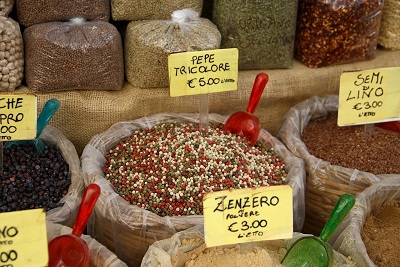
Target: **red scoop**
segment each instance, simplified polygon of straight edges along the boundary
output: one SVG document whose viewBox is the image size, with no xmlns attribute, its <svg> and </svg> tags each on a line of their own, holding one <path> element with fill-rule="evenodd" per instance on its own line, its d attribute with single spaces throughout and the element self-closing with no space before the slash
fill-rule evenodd
<svg viewBox="0 0 400 267">
<path fill-rule="evenodd" d="M 84 230 L 97 200 L 100 194 L 100 187 L 96 184 L 89 184 L 84 193 L 75 223 L 71 234 L 63 235 L 55 238 L 50 242 L 48 247 L 49 253 L 49 267 L 84 267 L 89 266 L 89 248 L 86 242 L 80 237 Z"/>
<path fill-rule="evenodd" d="M 376 126 L 377 126 L 384 129 L 392 131 L 399 133 L 400 133 L 400 121 L 390 121 L 392 122 L 387 122 L 377 123 Z"/>
<path fill-rule="evenodd" d="M 253 115 L 266 85 L 269 77 L 266 73 L 259 73 L 256 77 L 252 90 L 249 101 L 246 111 L 237 112 L 231 115 L 226 122 L 223 129 L 225 132 L 230 133 L 237 134 L 244 137 L 249 140 L 250 144 L 253 146 L 257 140 L 259 135 L 260 129 L 260 123 L 258 117 Z"/>
</svg>

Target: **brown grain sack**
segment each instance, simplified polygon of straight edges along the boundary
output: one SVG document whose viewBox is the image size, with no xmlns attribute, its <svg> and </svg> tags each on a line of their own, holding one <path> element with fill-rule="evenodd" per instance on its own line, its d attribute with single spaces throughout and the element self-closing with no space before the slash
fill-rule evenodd
<svg viewBox="0 0 400 267">
<path fill-rule="evenodd" d="M 125 68 L 127 80 L 135 87 L 145 88 L 168 87 L 169 83 L 168 64 L 168 57 L 171 53 L 217 49 L 220 46 L 221 36 L 216 26 L 207 19 L 199 18 L 198 13 L 190 9 L 186 9 L 173 12 L 171 20 L 160 20 L 133 22 L 128 23 L 124 44 L 125 48 Z"/>
<path fill-rule="evenodd" d="M 27 86 L 34 92 L 43 92 L 73 90 L 119 90 L 122 88 L 124 77 L 123 54 L 121 37 L 115 26 L 107 22 L 101 21 L 86 21 L 81 18 L 75 18 L 68 22 L 52 22 L 34 25 L 25 30 L 24 35 L 26 58 L 26 66 L 25 70 Z"/>
<path fill-rule="evenodd" d="M 169 19 L 172 12 L 183 9 L 190 8 L 194 10 L 200 14 L 202 10 L 203 0 L 166 0 L 162 1 L 154 0 L 111 0 L 111 10 L 112 18 L 117 21 L 124 20 L 128 21 L 141 20 L 158 20 Z"/>
<path fill-rule="evenodd" d="M 24 72 L 24 51 L 22 35 L 20 29 L 19 24 L 11 18 L 3 17 L 0 16 L 0 91 L 13 91 L 20 85 L 23 78 Z"/>
<path fill-rule="evenodd" d="M 59 0 L 18 0 L 16 3 L 16 8 L 18 20 L 20 24 L 27 27 L 36 24 L 47 22 L 66 20 L 67 19 L 74 16 L 83 16 L 88 19 L 93 20 L 98 20 L 109 21 L 110 17 L 110 7 L 109 0 L 75 0 L 71 1 Z"/>
</svg>

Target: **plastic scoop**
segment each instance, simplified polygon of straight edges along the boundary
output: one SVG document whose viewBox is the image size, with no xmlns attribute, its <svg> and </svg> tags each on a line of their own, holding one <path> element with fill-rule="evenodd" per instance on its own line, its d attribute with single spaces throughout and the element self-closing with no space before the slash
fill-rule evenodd
<svg viewBox="0 0 400 267">
<path fill-rule="evenodd" d="M 269 78 L 266 73 L 259 73 L 256 77 L 253 86 L 248 105 L 246 111 L 237 112 L 231 115 L 226 122 L 224 126 L 223 131 L 228 133 L 237 134 L 244 137 L 249 141 L 251 145 L 254 145 L 258 138 L 260 130 L 260 123 L 258 118 L 254 114 L 255 110 Z"/>
<path fill-rule="evenodd" d="M 393 121 L 389 122 L 385 122 L 374 124 L 377 126 L 384 129 L 395 132 L 400 133 L 400 121 Z"/>
<path fill-rule="evenodd" d="M 6 142 L 5 147 L 7 148 L 12 146 L 13 145 L 22 145 L 27 143 L 31 143 L 35 145 L 36 151 L 37 154 L 41 154 L 43 152 L 44 148 L 44 144 L 43 140 L 39 137 L 42 132 L 47 125 L 50 120 L 58 109 L 60 105 L 60 102 L 56 99 L 52 99 L 48 100 L 45 104 L 37 120 L 37 127 L 36 138 L 34 139 L 28 140 L 24 140 L 12 141 Z"/>
<path fill-rule="evenodd" d="M 344 194 L 339 199 L 332 212 L 319 237 L 311 236 L 302 237 L 293 244 L 288 251 L 282 261 L 282 264 L 287 267 L 328 267 L 333 266 L 333 249 L 327 242 L 347 214 L 354 205 L 355 204 L 355 200 L 353 196 L 349 194 Z"/>
<path fill-rule="evenodd" d="M 84 193 L 74 226 L 71 234 L 62 235 L 55 238 L 48 244 L 49 260 L 49 267 L 59 267 L 63 266 L 68 267 L 85 267 L 89 265 L 89 248 L 86 242 L 80 237 L 84 230 L 100 193 L 100 187 L 96 184 L 89 184 Z"/>
</svg>

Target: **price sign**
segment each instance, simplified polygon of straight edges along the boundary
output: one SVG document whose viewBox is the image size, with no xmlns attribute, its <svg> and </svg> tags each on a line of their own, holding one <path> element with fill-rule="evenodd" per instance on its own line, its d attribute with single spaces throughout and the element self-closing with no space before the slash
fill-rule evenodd
<svg viewBox="0 0 400 267">
<path fill-rule="evenodd" d="M 1 213 L 0 216 L 0 267 L 41 266 L 47 266 L 48 260 L 47 235 L 46 226 L 46 215 L 44 209 L 35 209 L 22 211 Z"/>
<path fill-rule="evenodd" d="M 238 72 L 238 48 L 231 48 L 229 49 L 224 49 L 201 51 L 190 52 L 171 54 L 168 59 L 168 63 L 170 84 L 170 93 L 171 97 L 190 95 L 206 94 L 211 93 L 237 90 Z"/>
<path fill-rule="evenodd" d="M 34 139 L 36 136 L 37 105 L 37 99 L 35 95 L 29 94 L 23 94 L 19 95 L 0 95 L 0 141 Z"/>
<path fill-rule="evenodd" d="M 378 122 L 399 120 L 400 116 L 400 67 L 395 68 L 384 68 L 354 72 L 349 72 L 341 74 L 340 83 L 338 121 L 339 126 L 374 123 Z"/>
<path fill-rule="evenodd" d="M 267 240 L 291 238 L 293 233 L 293 229 L 292 188 L 286 184 L 282 186 L 275 186 L 243 189 L 218 191 L 206 194 L 203 201 L 205 225 L 205 240 L 208 247 L 231 244 L 257 241 L 262 240 Z"/>
</svg>

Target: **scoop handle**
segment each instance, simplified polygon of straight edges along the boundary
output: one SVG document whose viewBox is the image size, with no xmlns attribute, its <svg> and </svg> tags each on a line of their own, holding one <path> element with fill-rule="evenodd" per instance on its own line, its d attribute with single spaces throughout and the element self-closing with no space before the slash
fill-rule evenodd
<svg viewBox="0 0 400 267">
<path fill-rule="evenodd" d="M 338 226 L 354 205 L 355 203 L 355 197 L 349 194 L 343 194 L 339 199 L 334 208 L 319 237 L 324 241 L 327 242 L 336 230 Z"/>
<path fill-rule="evenodd" d="M 44 106 L 37 120 L 37 131 L 36 138 L 38 138 L 50 120 L 58 109 L 60 105 L 60 103 L 57 99 L 53 98 L 47 101 Z"/>
<path fill-rule="evenodd" d="M 88 185 L 85 190 L 77 216 L 74 226 L 72 230 L 72 234 L 78 237 L 80 237 L 82 234 L 86 226 L 91 214 L 97 200 L 100 194 L 100 187 L 96 184 L 93 183 Z"/>
<path fill-rule="evenodd" d="M 249 113 L 254 114 L 256 108 L 267 83 L 269 78 L 267 74 L 265 73 L 259 73 L 256 77 L 253 86 L 248 105 L 246 111 Z"/>
</svg>

